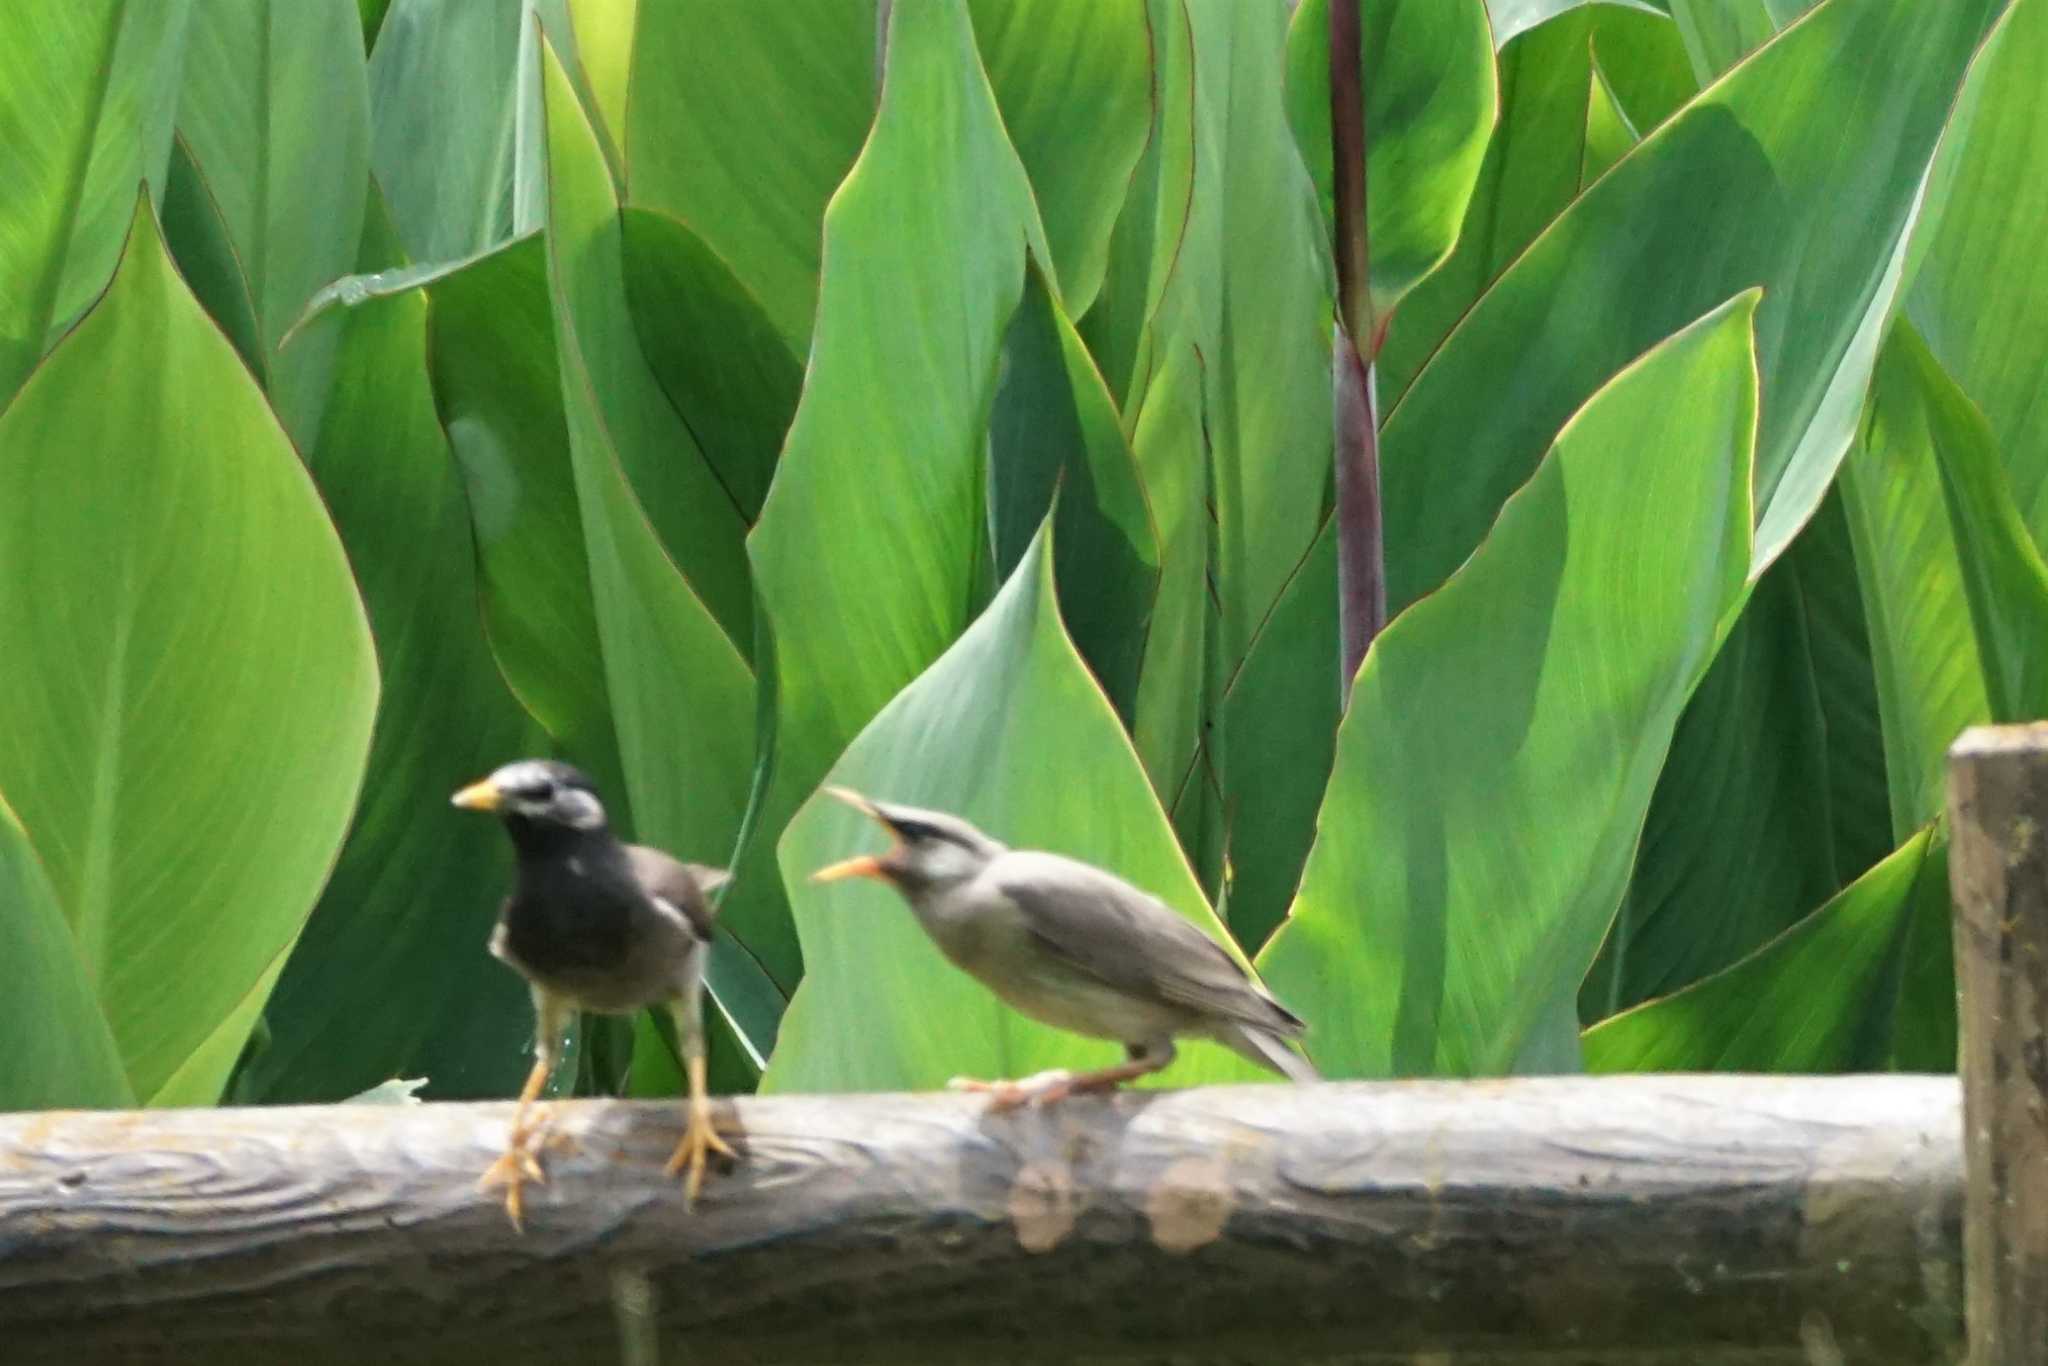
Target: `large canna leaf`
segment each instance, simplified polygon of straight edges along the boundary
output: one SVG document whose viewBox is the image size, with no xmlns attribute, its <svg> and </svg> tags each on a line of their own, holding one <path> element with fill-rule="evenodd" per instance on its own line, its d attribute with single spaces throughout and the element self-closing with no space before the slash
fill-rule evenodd
<svg viewBox="0 0 2048 1366">
<path fill-rule="evenodd" d="M 30 378 L 0 419 L 0 581 L 36 588 L 0 595 L 0 657 L 38 665 L 13 671 L 0 700 L 0 788 L 40 858 L 138 1103 L 212 1103 L 339 850 L 363 771 L 378 689 L 371 640 L 342 550 L 311 481 L 236 355 L 175 274 L 146 199 L 138 204 L 128 247 L 108 292 Z"/>
<path fill-rule="evenodd" d="M 1750 291 L 1669 339 L 1611 381 L 1572 421 L 1467 564 L 1439 591 L 1390 624 L 1356 678 L 1318 831 L 1292 916 L 1258 958 L 1277 990 L 1309 1020 L 1315 1056 L 1335 1075 L 1484 1074 L 1505 1071 L 1577 988 L 1620 904 L 1645 812 L 1679 712 L 1745 595 L 1751 531 L 1750 474 L 1758 401 Z M 1644 518 L 1643 506 L 1687 509 L 1686 516 Z"/>
<path fill-rule="evenodd" d="M 1008 134 L 1032 181 L 1068 316 L 1082 316 L 1094 300 L 1105 270 L 1110 237 L 1151 125 L 1152 69 L 1151 36 L 1143 3 L 1103 4 L 1093 0 L 973 0 L 970 7 L 980 52 Z"/>
<path fill-rule="evenodd" d="M 405 255 L 416 262 L 433 263 L 466 257 L 539 225 L 539 89 L 533 78 L 536 2 L 451 4 L 438 0 L 393 0 L 369 62 L 368 77 L 373 123 L 369 162 L 388 201 Z M 544 8 L 558 42 L 564 29 L 558 0 Z"/>
<path fill-rule="evenodd" d="M 2048 634 L 2048 566 L 2029 532 L 2002 471 L 1989 423 L 1940 369 L 1930 352 L 1906 343 L 1920 389 L 1930 439 L 1935 450 L 1954 537 L 1991 719 L 2006 724 L 2048 717 L 2048 656 L 2041 647 Z"/>
<path fill-rule="evenodd" d="M 1383 447 L 1390 603 L 1399 609 L 1437 585 L 1471 553 L 1506 496 L 1527 478 L 1552 430 L 1628 357 L 1737 289 L 1763 285 L 1757 342 L 1767 403 L 1757 447 L 1757 573 L 1780 554 L 1819 503 L 1850 440 L 1905 257 L 1906 238 L 1941 133 L 1970 59 L 2000 7 L 1996 0 L 1901 6 L 1886 0 L 1833 0 L 1749 59 L 1649 136 L 1568 209 L 1473 308 L 1388 417 Z M 1873 68 L 1896 74 L 1884 83 L 1866 79 Z"/>
<path fill-rule="evenodd" d="M 0 1111 L 70 1107 L 132 1107 L 137 1101 L 87 968 L 42 862 L 13 812 L 0 802 L 0 966 L 0 1035 L 10 1040 L 5 1066 L 0 1068 Z"/>
<path fill-rule="evenodd" d="M 691 489 L 719 498 L 718 517 L 737 519 L 732 504 L 718 492 L 694 447 L 658 448 L 655 431 L 677 420 L 644 367 L 622 299 L 616 209 L 595 136 L 552 49 L 545 48 L 543 70 L 548 136 L 548 278 L 573 472 L 607 687 L 637 837 L 685 858 L 722 864 L 736 844 L 755 762 L 753 675 L 708 603 L 668 554 L 627 473 L 626 444 L 640 441 L 642 458 L 692 466 Z M 779 971 L 790 971 L 796 954 L 786 921 L 772 903 L 755 903 L 728 917 L 731 928 Z M 727 567 L 707 558 L 723 546 L 691 544 L 707 574 L 728 575 Z M 681 482 L 664 486 L 677 497 Z"/>
<path fill-rule="evenodd" d="M 164 188 L 190 0 L 66 0 L 58 4 L 17 4 L 0 7 L 0 183 L 8 187 L 0 199 L 0 404 L 13 393 L 46 347 L 101 292 L 120 252 L 139 181 L 158 199 Z"/>
<path fill-rule="evenodd" d="M 803 365 L 752 295 L 702 238 L 681 222 L 659 211 L 629 208 L 622 215 L 625 279 L 631 312 L 645 360 L 743 519 L 750 523 L 758 514 L 797 403 Z"/>
<path fill-rule="evenodd" d="M 1953 1001 L 1929 1000 L 1909 988 L 1908 955 L 1920 946 L 1915 929 L 1931 914 L 1945 927 L 1949 914 L 1945 846 L 1924 830 L 1819 909 L 1740 962 L 1671 995 L 1604 1021 L 1585 1034 L 1582 1048 L 1590 1071 L 1731 1071 L 1816 1073 L 1878 1070 L 1898 1056 L 1933 1059 L 1946 1046 L 1949 1061 L 1937 1067 L 1953 1067 Z"/>
<path fill-rule="evenodd" d="M 1596 54 L 1620 106 L 1640 131 L 1652 128 L 1697 91 L 1683 48 L 1669 19 L 1603 4 L 1583 7 L 1523 33 L 1499 53 L 1500 112 L 1451 257 L 1412 291 L 1390 324 L 1377 369 L 1381 403 L 1390 408 L 1473 303 L 1586 186 L 1583 146 L 1590 118 Z"/>
<path fill-rule="evenodd" d="M 626 179 L 631 203 L 665 211 L 696 231 L 760 301 L 795 355 L 807 355 L 819 288 L 822 220 L 829 200 L 851 167 L 875 116 L 879 39 L 875 0 L 836 0 L 826 4 L 648 4 L 642 12 L 634 46 L 626 138 Z"/>
<path fill-rule="evenodd" d="M 774 747 L 772 780 L 758 811 L 727 913 L 762 916 L 782 895 L 769 858 L 772 840 L 849 739 L 963 630 L 988 583 L 985 489 L 986 425 L 1003 338 L 1023 290 L 1027 247 L 1044 260 L 1046 248 L 1023 170 L 1010 148 L 978 62 L 965 9 L 949 5 L 895 6 L 885 96 L 872 140 L 834 198 L 825 229 L 827 267 L 803 396 L 750 548 L 773 642 Z M 792 950 L 768 958 L 779 981 L 794 984 Z"/>
<path fill-rule="evenodd" d="M 1229 756 L 1211 747 L 1227 683 L 1314 538 L 1330 480 L 1329 349 L 1332 286 L 1326 240 L 1313 190 L 1288 128 L 1282 90 L 1285 15 L 1279 8 L 1204 2 L 1166 5 L 1155 47 L 1161 63 L 1161 110 L 1152 203 L 1126 206 L 1155 214 L 1142 334 L 1132 361 L 1124 411 L 1161 539 L 1161 585 L 1146 643 L 1135 730 L 1139 750 L 1207 886 L 1219 885 L 1230 801 Z M 1125 304 L 1106 296 L 1111 314 Z"/>
<path fill-rule="evenodd" d="M 1990 719 L 1989 704 L 1956 542 L 1945 501 L 1935 436 L 1937 408 L 1960 400 L 1907 321 L 1896 322 L 1880 358 L 1858 443 L 1844 462 L 1840 478 L 1871 639 L 1895 839 L 1941 816 L 1946 805 L 1946 752 L 1965 727 Z"/>
<path fill-rule="evenodd" d="M 2048 546 L 2048 339 L 2048 268 L 2038 228 L 2048 217 L 2048 121 L 2041 117 L 2041 92 L 2048 87 L 2048 2 L 2016 0 L 1985 47 L 1964 91 L 1928 196 L 1933 208 L 1914 246 L 1922 258 L 1907 300 L 1908 314 L 1936 360 L 1983 416 L 2024 521 L 2037 544 Z"/>
<path fill-rule="evenodd" d="M 1014 847 L 1051 849 L 1105 867 L 1165 900 L 1220 941 L 1228 938 L 1205 902 L 1124 731 L 1067 639 L 1056 608 L 1049 536 L 1042 530 L 988 610 L 934 665 L 892 701 L 845 751 L 829 779 L 880 799 L 954 811 Z M 763 1086 L 778 1091 L 930 1089 L 955 1075 L 1020 1076 L 1048 1068 L 1104 1066 L 1121 1056 L 1115 1045 L 1062 1033 L 1021 1017 L 943 959 L 893 891 L 873 884 L 814 886 L 808 874 L 827 863 L 883 842 L 873 821 L 820 795 L 804 806 L 781 840 L 778 858 L 804 942 L 806 976 L 793 1001 Z M 1263 1074 L 1211 1043 L 1190 1043 L 1162 1080 L 1174 1084 L 1254 1078 Z"/>
<path fill-rule="evenodd" d="M 564 353 L 572 425 L 582 394 L 594 405 L 589 414 L 623 471 L 670 559 L 741 657 L 750 654 L 753 642 L 752 597 L 744 548 L 746 525 L 731 493 L 723 486 L 665 394 L 644 356 L 625 294 L 624 246 L 617 195 L 596 134 L 551 43 L 544 45 L 542 87 L 547 136 L 545 190 L 551 285 L 557 297 L 557 331 Z M 566 358 L 573 350 L 588 371 L 584 380 L 567 373 Z"/>
<path fill-rule="evenodd" d="M 483 951 L 502 891 L 506 855 L 500 830 L 447 804 L 453 788 L 510 757 L 539 749 L 538 730 L 506 689 L 483 632 L 466 501 L 428 389 L 426 297 L 415 289 L 349 312 L 340 330 L 334 392 L 307 460 L 347 549 L 378 642 L 382 692 L 364 797 L 336 868 L 266 1008 L 267 1041 L 240 1073 L 238 1095 L 269 1100 L 335 1101 L 394 1076 L 424 1076 L 435 1098 L 495 1097 L 515 1091 L 527 1065 L 517 1044 L 531 1028 L 531 1006 L 522 982 Z M 373 196 L 359 263 L 367 271 L 402 260 L 384 208 Z M 365 1010 L 364 985 L 372 981 L 392 1008 Z"/>
<path fill-rule="evenodd" d="M 997 384 L 989 415 L 988 502 L 996 574 L 1006 579 L 1025 554 L 1050 510 L 1058 510 L 1055 560 L 1063 607 L 1077 647 L 1127 725 L 1133 711 L 1148 619 L 1159 579 L 1157 541 L 1132 451 L 1118 423 L 1114 402 L 1035 260 L 1028 269 L 1025 292 L 1004 338 Z"/>
<path fill-rule="evenodd" d="M 337 335 L 323 328 L 301 339 L 288 358 L 277 354 L 286 333 L 317 291 L 352 268 L 360 239 L 369 153 L 369 108 L 360 15 L 350 0 L 211 0 L 195 6 L 178 112 L 178 129 L 203 173 L 245 277 L 264 353 L 257 371 L 287 427 L 303 446 L 315 435 L 331 372 Z"/>
<path fill-rule="evenodd" d="M 1818 0 L 1669 0 L 1669 11 L 1682 36 L 1702 85 L 1708 83 L 1775 36 L 1779 30 Z"/>
<path fill-rule="evenodd" d="M 1839 507 L 1831 499 L 1788 552 L 1763 575 L 1680 719 L 1647 816 L 1625 904 L 1581 996 L 1581 1015 L 1590 1021 L 1687 985 L 1740 959 L 1806 915 L 1892 848 L 1875 690 L 1847 529 Z"/>
<path fill-rule="evenodd" d="M 1371 291 L 1375 317 L 1386 317 L 1413 286 L 1443 262 L 1455 243 L 1499 107 L 1495 65 L 1485 8 L 1472 0 L 1370 0 L 1361 6 L 1361 52 L 1365 104 Z M 1314 178 L 1327 222 L 1332 212 L 1329 0 L 1304 0 L 1295 11 L 1287 36 L 1287 103 L 1294 134 Z"/>
<path fill-rule="evenodd" d="M 1670 8 L 1669 0 L 1485 0 L 1496 48 L 1505 49 L 1512 40 L 1528 30 L 1538 27 L 1568 11 L 1589 6 L 1622 8 L 1667 16 Z"/>
</svg>

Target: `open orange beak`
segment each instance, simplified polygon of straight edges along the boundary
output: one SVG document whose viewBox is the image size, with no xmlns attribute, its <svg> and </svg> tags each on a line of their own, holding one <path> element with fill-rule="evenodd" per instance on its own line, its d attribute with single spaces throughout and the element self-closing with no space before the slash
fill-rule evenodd
<svg viewBox="0 0 2048 1366">
<path fill-rule="evenodd" d="M 870 854 L 852 857 L 823 867 L 812 874 L 810 880 L 815 883 L 825 883 L 855 877 L 863 877 L 886 881 L 888 877 L 884 864 L 885 855 L 879 856 Z M 846 788 L 829 786 L 822 789 L 827 794 L 865 814 L 887 827 L 878 809 L 868 799 Z M 888 853 L 892 853 L 902 845 L 898 839 Z"/>
<path fill-rule="evenodd" d="M 451 797 L 451 804 L 459 808 L 489 812 L 497 810 L 501 804 L 502 794 L 492 781 L 487 778 L 463 787 Z"/>
</svg>

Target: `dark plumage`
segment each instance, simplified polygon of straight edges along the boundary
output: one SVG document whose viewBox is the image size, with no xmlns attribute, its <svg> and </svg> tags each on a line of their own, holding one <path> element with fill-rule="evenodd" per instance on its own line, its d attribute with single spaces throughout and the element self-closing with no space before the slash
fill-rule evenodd
<svg viewBox="0 0 2048 1366">
<path fill-rule="evenodd" d="M 529 981 L 537 1017 L 536 1063 L 521 1094 L 507 1153 L 484 1174 L 483 1186 L 507 1186 L 506 1206 L 516 1225 L 521 1220 L 523 1182 L 544 1180 L 534 1140 L 542 1124 L 528 1125 L 527 1116 L 555 1063 L 571 1010 L 626 1013 L 657 1004 L 672 1012 L 691 1081 L 688 1123 L 668 1170 L 688 1169 L 687 1197 L 694 1202 L 709 1150 L 732 1154 L 712 1126 L 705 1086 L 700 1000 L 704 959 L 712 936 L 713 911 L 707 896 L 727 879 L 725 871 L 679 861 L 656 849 L 625 845 L 614 836 L 590 779 L 570 765 L 548 760 L 525 760 L 504 766 L 454 796 L 456 806 L 499 813 L 516 850 L 516 877 L 491 938 L 490 951 Z"/>
</svg>

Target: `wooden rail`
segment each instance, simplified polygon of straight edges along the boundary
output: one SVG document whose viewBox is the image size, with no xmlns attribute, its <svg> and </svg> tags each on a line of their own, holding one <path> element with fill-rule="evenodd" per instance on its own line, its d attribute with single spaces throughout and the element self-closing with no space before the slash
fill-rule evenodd
<svg viewBox="0 0 2048 1366">
<path fill-rule="evenodd" d="M 675 1105 L 578 1101 L 557 1111 L 578 1151 L 556 1157 L 521 1237 L 472 1183 L 504 1139 L 508 1105 L 438 1105 L 46 1114 L 0 1118 L 0 1361 L 26 1363 L 622 1362 L 619 1324 L 642 1326 L 664 1362 L 1359 1361 L 1923 1363 L 1956 1359 L 1962 1334 L 1960 1100 L 1953 1078 L 1642 1077 L 1221 1088 L 1078 1101 L 1052 1111 L 990 1116 L 976 1098 L 935 1095 L 745 1099 L 726 1113 L 747 1160 L 711 1181 L 694 1214 L 658 1171 L 679 1129 Z"/>
<path fill-rule="evenodd" d="M 1950 811 L 1963 1078 L 1657 1077 L 1239 1087 L 1078 1100 L 1052 1110 L 992 1116 L 975 1097 L 906 1096 L 746 1098 L 724 1116 L 746 1159 L 712 1181 L 694 1213 L 659 1171 L 680 1120 L 676 1105 L 575 1102 L 555 1110 L 573 1150 L 556 1155 L 521 1236 L 473 1181 L 502 1143 L 511 1107 L 462 1104 L 0 1116 L 0 1362 L 15 1363 L 372 1363 L 913 1362 L 1928 1363 L 1960 1360 L 1966 1327 L 1972 1366 L 2048 1364 L 2048 726 L 1973 730 L 1953 750 Z"/>
</svg>

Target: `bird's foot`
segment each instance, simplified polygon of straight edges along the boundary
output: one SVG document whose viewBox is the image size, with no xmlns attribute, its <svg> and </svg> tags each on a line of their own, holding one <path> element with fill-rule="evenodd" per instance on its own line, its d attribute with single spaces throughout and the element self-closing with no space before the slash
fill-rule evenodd
<svg viewBox="0 0 2048 1366">
<path fill-rule="evenodd" d="M 990 1095 L 989 1109 L 995 1111 L 1009 1110 L 1029 1104 L 1039 1106 L 1049 1105 L 1065 1098 L 1073 1089 L 1076 1074 L 1064 1069 L 1053 1069 L 1020 1079 L 991 1081 L 957 1076 L 948 1082 L 949 1089 Z"/>
<path fill-rule="evenodd" d="M 712 1120 L 712 1108 L 707 1098 L 690 1103 L 684 1134 L 663 1169 L 670 1178 L 687 1170 L 685 1181 L 685 1209 L 692 1208 L 701 1187 L 708 1154 L 714 1151 L 728 1158 L 737 1159 L 736 1151 L 718 1135 Z"/>
<path fill-rule="evenodd" d="M 542 1149 L 567 1143 L 564 1137 L 548 1135 L 544 1119 L 529 1126 L 516 1126 L 508 1139 L 507 1149 L 481 1176 L 477 1189 L 484 1193 L 500 1186 L 505 1187 L 504 1207 L 516 1231 L 523 1232 L 523 1188 L 529 1182 L 546 1185 L 546 1175 L 539 1159 Z"/>
</svg>

